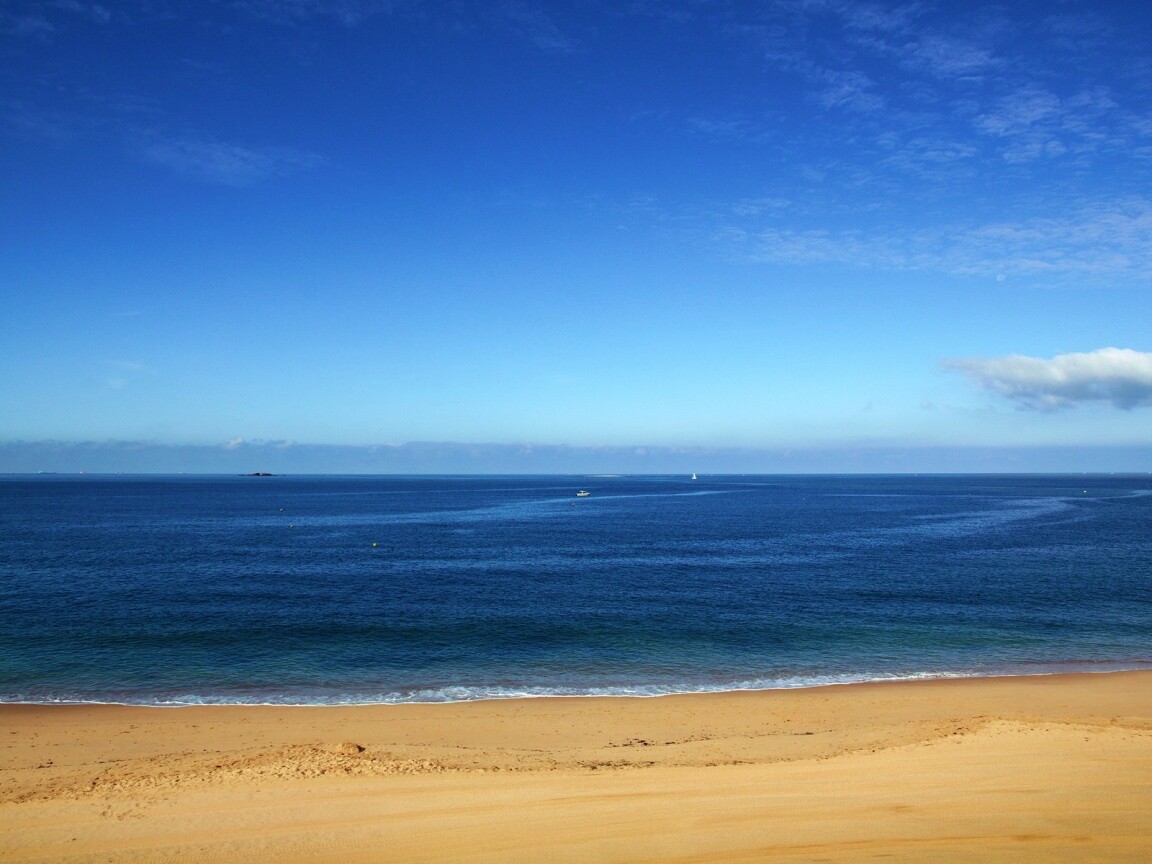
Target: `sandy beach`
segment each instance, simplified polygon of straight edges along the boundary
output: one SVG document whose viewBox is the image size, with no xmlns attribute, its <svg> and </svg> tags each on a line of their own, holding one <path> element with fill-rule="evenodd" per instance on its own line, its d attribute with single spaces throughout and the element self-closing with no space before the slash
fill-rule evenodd
<svg viewBox="0 0 1152 864">
<path fill-rule="evenodd" d="M 30 862 L 388 861 L 553 862 L 857 861 L 888 857 L 902 861 L 1152 861 L 1152 672 L 1133 672 L 853 685 L 800 690 L 640 698 L 529 699 L 436 705 L 333 707 L 242 707 L 0 706 L 0 859 Z"/>
</svg>

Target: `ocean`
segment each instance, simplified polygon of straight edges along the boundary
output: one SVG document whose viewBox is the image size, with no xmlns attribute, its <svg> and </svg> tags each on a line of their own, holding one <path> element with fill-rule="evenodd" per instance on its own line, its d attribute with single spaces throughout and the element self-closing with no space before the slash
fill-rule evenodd
<svg viewBox="0 0 1152 864">
<path fill-rule="evenodd" d="M 1152 475 L 690 476 L 39 476 L 0 477 L 0 702 L 327 704 L 429 702 L 525 696 L 636 695 L 793 687 L 872 680 L 1152 668 Z"/>
</svg>

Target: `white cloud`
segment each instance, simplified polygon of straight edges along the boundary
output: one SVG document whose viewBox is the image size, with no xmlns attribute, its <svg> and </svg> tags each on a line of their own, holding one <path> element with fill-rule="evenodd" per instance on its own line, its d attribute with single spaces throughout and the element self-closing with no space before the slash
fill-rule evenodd
<svg viewBox="0 0 1152 864">
<path fill-rule="evenodd" d="M 986 388 L 993 390 L 1029 409 L 1047 411 L 1068 407 L 1080 402 L 1108 402 L 1121 409 L 1152 406 L 1152 353 L 1119 348 L 1104 348 L 1091 352 L 1063 354 L 1047 359 L 1016 355 L 991 359 L 970 358 L 943 360 L 945 367 L 964 373 Z"/>
</svg>

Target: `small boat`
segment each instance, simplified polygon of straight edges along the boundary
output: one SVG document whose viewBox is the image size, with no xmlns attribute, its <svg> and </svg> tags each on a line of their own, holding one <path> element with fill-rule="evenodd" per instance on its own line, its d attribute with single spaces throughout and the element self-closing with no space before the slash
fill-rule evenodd
<svg viewBox="0 0 1152 864">
<path fill-rule="evenodd" d="M 576 497 L 586 497 L 590 496 L 590 492 L 586 490 L 580 490 L 576 493 Z"/>
<path fill-rule="evenodd" d="M 691 481 L 692 479 L 694 481 L 698 479 L 696 474 L 694 473 L 692 473 L 691 477 Z"/>
</svg>

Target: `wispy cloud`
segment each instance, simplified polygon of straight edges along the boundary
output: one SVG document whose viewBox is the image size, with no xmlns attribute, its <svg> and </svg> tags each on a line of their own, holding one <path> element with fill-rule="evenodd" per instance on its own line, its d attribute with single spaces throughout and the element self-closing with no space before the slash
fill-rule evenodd
<svg viewBox="0 0 1152 864">
<path fill-rule="evenodd" d="M 0 10 L 0 34 L 25 37 L 30 36 L 44 36 L 56 32 L 56 28 L 42 10 L 35 9 L 19 13 Z"/>
<path fill-rule="evenodd" d="M 820 69 L 815 77 L 819 83 L 814 95 L 815 99 L 826 108 L 839 108 L 862 112 L 872 112 L 884 107 L 886 100 L 876 92 L 876 83 L 862 72 L 855 70 Z"/>
<path fill-rule="evenodd" d="M 563 32 L 548 13 L 541 7 L 524 2 L 506 2 L 501 8 L 505 23 L 510 29 L 542 51 L 559 54 L 572 54 L 579 50 L 580 44 L 576 39 Z"/>
<path fill-rule="evenodd" d="M 161 127 L 167 119 L 164 111 L 145 99 L 113 93 L 65 110 L 41 108 L 17 100 L 0 99 L 0 133 L 27 141 L 58 146 L 101 140 L 110 136 L 124 146 L 130 155 L 143 161 L 204 182 L 235 186 L 243 186 L 316 168 L 326 163 L 324 156 L 289 146 L 275 145 L 252 146 L 226 141 L 202 132 L 168 132 Z"/>
<path fill-rule="evenodd" d="M 1016 355 L 990 359 L 970 358 L 950 359 L 943 361 L 946 368 L 966 374 L 982 386 L 999 393 L 1026 409 L 1049 411 L 1068 407 L 1085 402 L 1107 402 L 1121 409 L 1152 406 L 1152 353 L 1116 348 L 1103 348 L 1092 352 L 1063 354 L 1047 359 Z"/>
<path fill-rule="evenodd" d="M 116 360 L 104 360 L 102 364 L 102 374 L 99 380 L 103 387 L 112 390 L 122 390 L 144 379 L 159 377 L 159 372 L 154 367 L 134 361 Z"/>
<path fill-rule="evenodd" d="M 973 124 L 980 133 L 1000 140 L 1002 156 L 1010 163 L 1064 155 L 1069 149 L 1062 139 L 1064 110 L 1059 98 L 1042 87 L 1029 85 L 1003 97 L 987 112 L 977 117 Z"/>
<path fill-rule="evenodd" d="M 85 2 L 78 0 L 48 0 L 47 5 L 88 19 L 100 24 L 108 23 L 112 18 L 112 13 L 103 5 L 99 3 Z"/>
<path fill-rule="evenodd" d="M 35 0 L 18 4 L 11 4 L 11 8 L 0 8 L 0 34 L 21 37 L 48 37 L 58 32 L 70 18 L 90 21 L 99 24 L 107 24 L 112 18 L 112 13 L 102 4 L 73 0 Z"/>
<path fill-rule="evenodd" d="M 137 150 L 146 161 L 203 181 L 235 186 L 242 186 L 316 167 L 324 163 L 324 159 L 318 155 L 290 148 L 273 146 L 251 147 L 193 135 L 175 136 L 151 133 L 138 136 L 135 144 Z"/>
<path fill-rule="evenodd" d="M 942 15 L 933 3 L 876 4 L 854 0 L 780 0 L 751 7 L 726 6 L 709 18 L 731 38 L 755 46 L 764 62 L 766 115 L 778 112 L 773 93 L 790 94 L 783 111 L 794 113 L 797 93 L 825 114 L 823 121 L 800 127 L 817 131 L 809 141 L 799 132 L 789 141 L 794 152 L 817 153 L 834 142 L 854 142 L 854 164 L 864 173 L 925 168 L 943 182 L 951 165 L 970 190 L 972 172 L 978 169 L 984 186 L 990 181 L 1008 184 L 1025 180 L 1040 188 L 1063 182 L 1066 187 L 1093 182 L 1087 170 L 1110 159 L 1108 177 L 1123 176 L 1117 162 L 1146 175 L 1152 168 L 1152 136 L 1147 89 L 1130 83 L 1147 78 L 1140 66 L 1146 51 L 1098 18 L 1047 18 L 1006 9 L 984 8 L 969 16 Z M 763 118 L 750 116 L 744 125 L 754 129 Z M 1079 34 L 1091 43 L 1088 50 L 1076 40 Z M 1068 169 L 1053 175 L 1053 166 Z"/>
<path fill-rule="evenodd" d="M 6 133 L 24 140 L 57 145 L 67 143 L 77 135 L 79 123 L 76 118 L 58 110 L 34 107 L 21 100 L 0 100 L 0 128 Z"/>
<path fill-rule="evenodd" d="M 746 142 L 760 142 L 769 140 L 773 135 L 763 124 L 754 122 L 747 117 L 737 116 L 720 117 L 692 116 L 685 121 L 688 129 L 701 136 L 715 140 L 726 140 Z"/>
<path fill-rule="evenodd" d="M 335 19 L 347 26 L 355 26 L 375 16 L 392 13 L 401 7 L 413 5 L 414 0 L 235 0 L 231 5 L 256 17 L 282 21 L 302 20 L 327 17 Z"/>
<path fill-rule="evenodd" d="M 758 208 L 741 201 L 731 206 L 729 218 L 715 217 L 714 237 L 725 237 L 735 255 L 765 262 L 796 263 L 829 263 L 862 268 L 945 272 L 956 275 L 994 278 L 1007 276 L 1040 277 L 1053 281 L 1152 278 L 1152 199 L 1134 198 L 1083 205 L 1063 214 L 979 223 L 954 223 L 931 226 L 883 224 L 859 227 L 820 227 L 819 216 L 796 204 L 782 211 Z M 778 223 L 756 228 L 756 221 Z"/>
<path fill-rule="evenodd" d="M 917 64 L 935 77 L 948 78 L 983 78 L 992 73 L 1003 70 L 1005 60 L 994 55 L 990 46 L 979 44 L 967 39 L 945 34 L 933 33 L 914 42 L 904 57 L 905 62 Z"/>
<path fill-rule="evenodd" d="M 924 271 L 1002 279 L 1015 277 L 1067 283 L 1152 278 L 1152 198 L 1140 192 L 1152 178 L 1152 93 L 1147 87 L 1146 50 L 1101 14 L 1050 16 L 1008 6 L 986 6 L 960 17 L 930 2 L 872 3 L 865 0 L 778 0 L 762 4 L 707 4 L 684 0 L 630 4 L 630 11 L 691 23 L 755 52 L 764 86 L 758 104 L 742 103 L 738 112 L 688 112 L 678 120 L 680 131 L 710 140 L 719 149 L 731 142 L 763 148 L 764 160 L 747 173 L 766 178 L 745 197 L 707 207 L 691 201 L 678 210 L 687 234 L 734 255 L 760 261 Z M 768 198 L 788 204 L 771 208 L 749 203 Z M 676 212 L 674 203 L 661 202 L 661 212 Z M 789 166 L 773 175 L 763 165 Z"/>
</svg>

